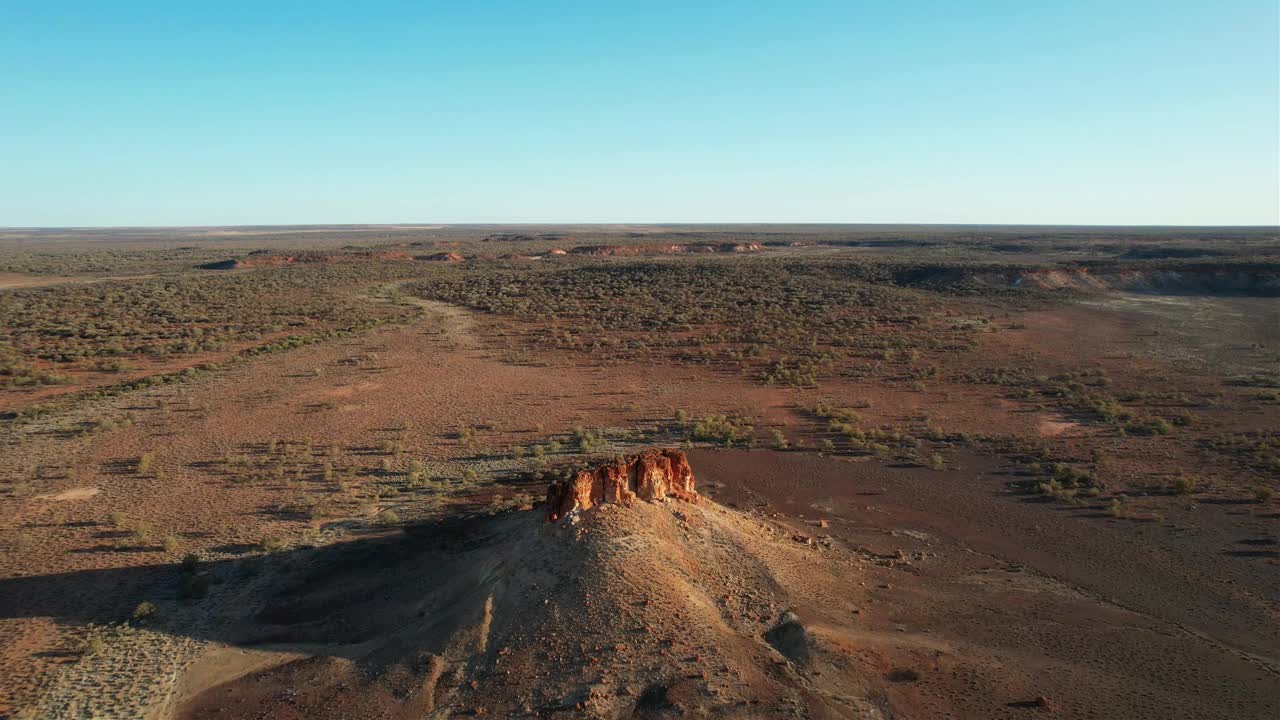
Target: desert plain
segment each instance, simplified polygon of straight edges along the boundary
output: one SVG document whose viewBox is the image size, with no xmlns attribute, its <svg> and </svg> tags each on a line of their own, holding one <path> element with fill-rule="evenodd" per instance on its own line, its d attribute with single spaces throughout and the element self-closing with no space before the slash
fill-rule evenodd
<svg viewBox="0 0 1280 720">
<path fill-rule="evenodd" d="M 25 718 L 1153 718 L 1272 718 L 1280 704 L 1280 235 L 1275 228 L 753 225 L 400 226 L 0 230 L 0 717 Z M 664 448 L 689 468 L 693 491 L 650 492 L 637 462 Z"/>
</svg>

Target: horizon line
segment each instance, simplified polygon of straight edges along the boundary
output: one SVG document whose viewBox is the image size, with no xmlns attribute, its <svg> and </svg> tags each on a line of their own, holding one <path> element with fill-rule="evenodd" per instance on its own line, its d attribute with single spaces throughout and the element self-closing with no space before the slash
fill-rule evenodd
<svg viewBox="0 0 1280 720">
<path fill-rule="evenodd" d="M 1191 229 L 1270 229 L 1280 232 L 1280 223 L 1082 223 L 1024 222 L 935 222 L 803 221 L 490 221 L 453 222 L 436 221 L 416 221 L 412 222 L 341 222 L 305 223 L 168 224 L 80 225 L 0 225 L 0 231 L 104 230 L 221 229 L 266 228 L 387 228 L 426 229 L 450 227 L 493 226 L 585 226 L 589 227 L 634 226 L 668 227 L 687 226 L 766 226 L 859 227 L 891 226 L 895 227 L 1050 228 L 1140 228 L 1155 229 L 1168 228 Z"/>
</svg>

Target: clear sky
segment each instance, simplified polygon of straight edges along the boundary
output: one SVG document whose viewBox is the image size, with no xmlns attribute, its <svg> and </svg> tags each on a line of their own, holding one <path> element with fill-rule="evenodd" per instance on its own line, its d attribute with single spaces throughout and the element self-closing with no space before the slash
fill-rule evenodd
<svg viewBox="0 0 1280 720">
<path fill-rule="evenodd" d="M 1280 224 L 1280 21 L 1277 0 L 1092 0 L 760 2 L 482 2 L 82 2 L 0 2 L 0 226 L 442 222 L 919 222 L 1125 224 Z"/>
</svg>

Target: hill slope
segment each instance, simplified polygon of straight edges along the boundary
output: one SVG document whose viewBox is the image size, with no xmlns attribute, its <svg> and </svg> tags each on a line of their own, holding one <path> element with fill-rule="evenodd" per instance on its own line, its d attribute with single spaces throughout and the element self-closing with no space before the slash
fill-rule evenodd
<svg viewBox="0 0 1280 720">
<path fill-rule="evenodd" d="M 280 718 L 443 717 L 466 712 L 497 717 L 541 716 L 660 717 L 692 714 L 713 717 L 880 717 L 834 629 L 850 614 L 835 585 L 855 569 L 842 551 L 798 541 L 772 525 L 708 502 L 664 502 L 600 506 L 549 525 L 536 510 L 463 521 L 407 538 L 398 547 L 354 552 L 337 567 L 315 568 L 292 584 L 262 613 L 242 645 L 263 643 L 299 654 L 282 665 L 254 672 L 196 696 L 179 711 L 182 718 Z"/>
</svg>

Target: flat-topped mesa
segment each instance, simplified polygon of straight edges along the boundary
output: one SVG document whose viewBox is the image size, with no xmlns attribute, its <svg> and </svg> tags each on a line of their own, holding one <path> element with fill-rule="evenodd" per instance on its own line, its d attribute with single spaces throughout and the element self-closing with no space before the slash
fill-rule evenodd
<svg viewBox="0 0 1280 720">
<path fill-rule="evenodd" d="M 601 504 L 629 505 L 638 500 L 651 501 L 671 497 L 695 503 L 701 499 L 695 489 L 695 479 L 684 452 L 674 449 L 652 449 L 588 470 L 579 471 L 571 479 L 554 481 L 547 489 L 547 519 L 553 523 L 574 510 L 586 510 Z"/>
</svg>

